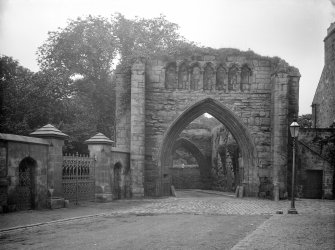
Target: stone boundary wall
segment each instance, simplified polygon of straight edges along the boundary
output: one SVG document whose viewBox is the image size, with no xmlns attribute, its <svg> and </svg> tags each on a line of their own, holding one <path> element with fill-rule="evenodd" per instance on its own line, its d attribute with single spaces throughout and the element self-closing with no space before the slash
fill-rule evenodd
<svg viewBox="0 0 335 250">
<path fill-rule="evenodd" d="M 7 134 L 0 134 L 0 149 L 1 153 L 0 178 L 0 213 L 6 210 L 8 213 L 12 209 L 16 210 L 18 208 L 10 208 L 7 206 L 12 205 L 16 206 L 19 201 L 19 194 L 17 188 L 19 185 L 19 166 L 22 160 L 29 158 L 33 160 L 35 164 L 32 170 L 33 172 L 31 181 L 33 190 L 32 189 L 33 195 L 32 207 L 38 209 L 47 208 L 48 186 L 48 166 L 50 165 L 49 152 L 49 142 L 46 140 L 37 138 Z M 52 180 L 52 175 L 49 179 Z"/>
</svg>

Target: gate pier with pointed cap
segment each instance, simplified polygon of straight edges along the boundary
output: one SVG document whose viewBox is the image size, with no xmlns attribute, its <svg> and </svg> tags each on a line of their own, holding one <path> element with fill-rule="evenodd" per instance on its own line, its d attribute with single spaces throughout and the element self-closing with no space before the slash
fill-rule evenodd
<svg viewBox="0 0 335 250">
<path fill-rule="evenodd" d="M 69 137 L 49 123 L 41 128 L 29 134 L 34 137 L 42 138 L 46 140 L 50 143 L 49 150 L 48 162 L 47 177 L 47 186 L 48 190 L 53 189 L 53 196 L 58 197 L 63 197 L 62 178 L 62 171 L 63 157 L 62 148 L 64 144 L 64 140 Z"/>
<path fill-rule="evenodd" d="M 90 157 L 94 158 L 96 162 L 95 163 L 95 195 L 96 201 L 106 202 L 113 200 L 113 194 L 111 185 L 112 165 L 111 160 L 112 156 L 111 153 L 112 149 L 113 141 L 111 140 L 101 133 L 99 133 L 84 142 L 88 144 L 88 148 L 90 153 Z"/>
</svg>

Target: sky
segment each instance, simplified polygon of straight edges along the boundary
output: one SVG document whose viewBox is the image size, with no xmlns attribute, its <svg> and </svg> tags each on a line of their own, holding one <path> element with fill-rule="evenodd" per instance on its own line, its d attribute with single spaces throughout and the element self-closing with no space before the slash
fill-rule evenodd
<svg viewBox="0 0 335 250">
<path fill-rule="evenodd" d="M 311 113 L 311 105 L 324 64 L 324 47 L 323 40 L 331 23 L 335 21 L 335 0 L 195 0 L 57 0 L 0 0 L 0 54 L 10 56 L 19 61 L 21 65 L 35 72 L 39 70 L 37 63 L 36 51 L 48 37 L 48 31 L 55 31 L 59 27 L 64 28 L 69 19 L 75 19 L 80 16 L 97 15 L 109 17 L 114 13 L 119 12 L 128 18 L 139 17 L 150 18 L 157 17 L 162 13 L 169 21 L 179 24 L 181 34 L 187 39 L 198 43 L 203 46 L 215 48 L 236 48 L 244 51 L 250 49 L 263 56 L 278 56 L 299 69 L 301 74 L 299 102 L 300 114 Z"/>
</svg>

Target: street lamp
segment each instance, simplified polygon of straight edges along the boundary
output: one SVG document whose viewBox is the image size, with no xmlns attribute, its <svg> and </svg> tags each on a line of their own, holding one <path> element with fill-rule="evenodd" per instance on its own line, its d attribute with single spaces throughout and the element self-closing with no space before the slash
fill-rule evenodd
<svg viewBox="0 0 335 250">
<path fill-rule="evenodd" d="M 290 125 L 290 130 L 291 136 L 293 139 L 293 155 L 292 174 L 292 178 L 291 197 L 291 207 L 288 211 L 288 214 L 298 214 L 297 210 L 295 208 L 295 200 L 294 196 L 295 190 L 295 150 L 296 138 L 298 137 L 299 133 L 299 128 L 300 128 L 299 124 L 295 121 Z"/>
</svg>

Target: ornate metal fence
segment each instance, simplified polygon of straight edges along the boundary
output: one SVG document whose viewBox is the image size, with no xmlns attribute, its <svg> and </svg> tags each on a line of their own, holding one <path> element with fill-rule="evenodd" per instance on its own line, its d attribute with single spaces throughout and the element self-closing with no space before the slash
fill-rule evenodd
<svg viewBox="0 0 335 250">
<path fill-rule="evenodd" d="M 89 158 L 91 157 L 75 154 L 77 155 L 67 155 L 63 156 L 63 165 L 62 178 L 64 198 L 75 202 L 87 200 L 94 200 L 95 194 L 95 171 L 94 158 Z"/>
</svg>

